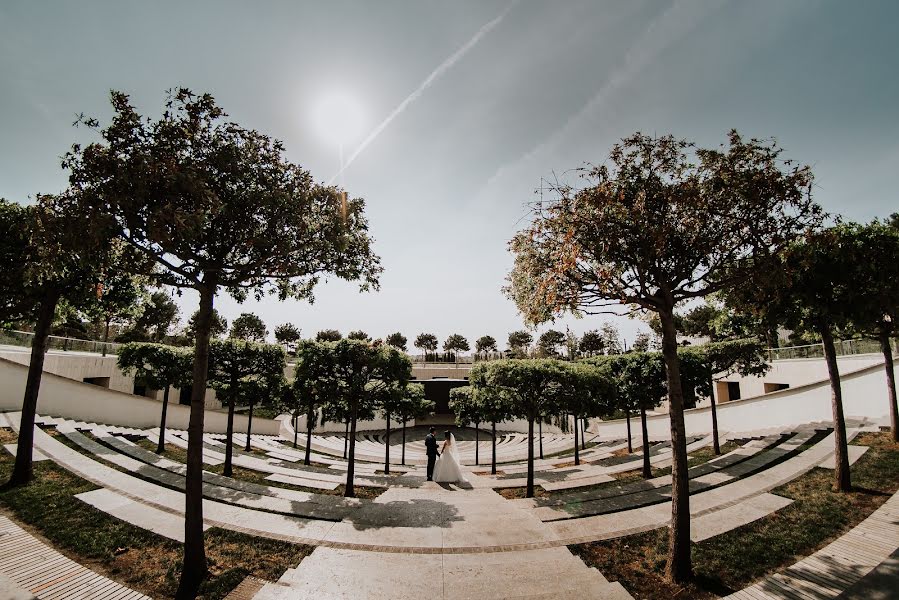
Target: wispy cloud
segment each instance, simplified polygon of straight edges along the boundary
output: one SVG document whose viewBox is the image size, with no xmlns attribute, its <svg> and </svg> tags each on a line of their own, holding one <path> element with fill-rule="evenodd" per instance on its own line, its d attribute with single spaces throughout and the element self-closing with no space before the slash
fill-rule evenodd
<svg viewBox="0 0 899 600">
<path fill-rule="evenodd" d="M 328 181 L 329 185 L 351 165 L 354 161 L 390 124 L 397 117 L 412 103 L 418 99 L 427 89 L 459 61 L 491 31 L 499 25 L 519 0 L 514 0 L 495 18 L 484 25 L 464 44 L 432 71 L 424 81 L 397 106 L 382 122 L 373 129 L 354 151 L 350 154 L 342 168 Z"/>
<path fill-rule="evenodd" d="M 629 47 L 620 63 L 608 76 L 594 95 L 560 127 L 538 144 L 514 160 L 502 166 L 488 179 L 485 189 L 508 174 L 513 174 L 522 166 L 536 158 L 556 149 L 568 140 L 571 135 L 581 130 L 601 112 L 609 97 L 632 81 L 637 75 L 667 49 L 688 35 L 708 16 L 723 5 L 725 0 L 710 2 L 703 0 L 675 0 L 670 6 L 655 17 Z"/>
</svg>

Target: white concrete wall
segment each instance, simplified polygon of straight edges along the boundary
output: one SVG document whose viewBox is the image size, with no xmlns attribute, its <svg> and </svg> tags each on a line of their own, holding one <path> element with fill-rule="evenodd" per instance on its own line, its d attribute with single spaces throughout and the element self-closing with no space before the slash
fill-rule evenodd
<svg viewBox="0 0 899 600">
<path fill-rule="evenodd" d="M 111 355 L 104 357 L 98 354 L 75 352 L 51 351 L 45 355 L 44 372 L 54 374 L 81 382 L 90 377 L 109 377 L 109 389 L 131 394 L 134 389 L 134 377 L 125 375 L 117 366 L 117 356 Z M 22 348 L 21 351 L 10 349 L 0 350 L 0 358 L 8 360 L 27 366 L 30 361 L 30 348 Z M 205 404 L 208 409 L 216 409 L 221 408 L 221 404 L 216 398 L 215 391 L 207 388 Z M 170 393 L 170 400 L 174 403 L 178 403 L 179 389 L 173 388 Z M 161 402 L 163 394 L 159 393 L 155 397 Z"/>
<path fill-rule="evenodd" d="M 788 389 L 720 404 L 717 411 L 719 432 L 745 432 L 817 421 L 832 421 L 830 380 L 826 378 Z M 889 413 L 887 397 L 885 369 L 881 358 L 880 362 L 841 375 L 844 413 L 847 417 L 881 418 Z M 687 435 L 703 435 L 711 432 L 711 408 L 707 406 L 685 411 L 685 427 Z M 622 438 L 626 436 L 625 420 L 591 422 L 590 431 L 599 434 L 601 438 Z M 668 439 L 670 435 L 670 417 L 666 414 L 648 417 L 648 431 L 651 439 Z M 807 362 L 810 372 L 819 372 L 820 367 Z M 632 425 L 639 432 L 638 417 Z M 803 359 L 802 362 L 819 360 L 823 364 L 823 359 Z M 899 362 L 898 357 L 893 364 L 894 373 Z M 786 369 L 793 370 L 794 366 L 788 365 Z M 847 367 L 852 363 L 844 362 Z"/>
<path fill-rule="evenodd" d="M 762 377 L 733 375 L 720 379 L 720 381 L 738 382 L 740 386 L 741 398 L 749 398 L 765 394 L 764 384 L 788 384 L 790 388 L 804 385 L 828 378 L 826 363 L 822 358 L 776 360 L 771 363 L 771 369 Z M 883 354 L 860 354 L 837 356 L 838 367 L 841 373 L 850 373 L 877 364 L 883 364 Z M 716 400 L 719 399 L 716 388 Z"/>
<path fill-rule="evenodd" d="M 161 405 L 159 401 L 76 381 L 53 373 L 45 372 L 42 378 L 37 409 L 38 414 L 70 418 L 82 421 L 141 428 L 158 427 L 160 417 Z M 4 358 L 0 358 L 0 410 L 21 410 L 27 372 L 27 366 Z M 188 425 L 190 408 L 170 401 L 167 416 L 167 426 L 185 430 Z M 227 413 L 208 409 L 205 413 L 205 431 L 215 433 L 224 433 L 226 429 Z M 261 434 L 278 435 L 280 425 L 277 421 L 256 417 L 253 421 L 253 431 Z M 246 431 L 247 416 L 235 414 L 235 431 Z"/>
</svg>

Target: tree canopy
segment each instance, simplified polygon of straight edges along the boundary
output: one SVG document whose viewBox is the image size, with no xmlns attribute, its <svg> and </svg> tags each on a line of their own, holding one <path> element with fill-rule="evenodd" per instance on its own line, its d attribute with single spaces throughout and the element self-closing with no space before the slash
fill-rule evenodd
<svg viewBox="0 0 899 600">
<path fill-rule="evenodd" d="M 444 343 L 443 347 L 444 351 L 453 352 L 468 351 L 470 348 L 469 344 L 466 338 L 460 334 L 451 334 Z"/>
<path fill-rule="evenodd" d="M 234 319 L 230 330 L 229 337 L 246 341 L 264 342 L 268 334 L 265 324 L 259 316 L 253 313 L 244 312 Z"/>
<path fill-rule="evenodd" d="M 414 344 L 416 348 L 418 348 L 426 352 L 435 352 L 438 346 L 438 340 L 435 334 L 428 333 L 422 333 L 417 336 Z"/>
<path fill-rule="evenodd" d="M 217 310 L 213 308 L 210 318 L 209 334 L 213 338 L 218 338 L 223 336 L 228 330 L 228 322 Z M 189 319 L 184 332 L 189 339 L 194 340 L 196 336 L 197 320 L 200 311 L 195 311 Z"/>
<path fill-rule="evenodd" d="M 301 330 L 291 323 L 284 323 L 275 327 L 274 334 L 276 341 L 286 347 L 288 351 L 294 352 L 297 345 L 301 338 Z"/>
<path fill-rule="evenodd" d="M 497 342 L 495 338 L 488 335 L 484 335 L 477 339 L 475 343 L 475 349 L 478 354 L 484 353 L 495 352 L 498 350 Z"/>
<path fill-rule="evenodd" d="M 407 338 L 403 334 L 399 332 L 389 334 L 385 339 L 385 342 L 389 345 L 394 347 L 402 351 L 406 351 L 407 347 Z"/>
<path fill-rule="evenodd" d="M 347 339 L 354 340 L 369 342 L 371 341 L 371 337 L 365 332 L 361 330 L 355 330 L 347 333 Z"/>
<path fill-rule="evenodd" d="M 317 332 L 316 337 L 316 341 L 323 342 L 335 342 L 341 340 L 343 337 L 339 331 L 335 329 L 325 329 Z"/>
</svg>

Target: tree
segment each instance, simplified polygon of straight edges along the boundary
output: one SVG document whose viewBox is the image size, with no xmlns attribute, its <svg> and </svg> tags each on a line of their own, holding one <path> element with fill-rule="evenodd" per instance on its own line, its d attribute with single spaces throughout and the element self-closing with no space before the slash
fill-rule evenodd
<svg viewBox="0 0 899 600">
<path fill-rule="evenodd" d="M 111 244 L 107 228 L 108 220 L 102 212 L 82 209 L 77 202 L 77 192 L 70 190 L 57 196 L 39 196 L 35 205 L 23 206 L 0 199 L 0 255 L 4 260 L 0 276 L 0 322 L 29 320 L 35 322 L 29 366 L 22 406 L 15 462 L 9 485 L 27 484 L 32 477 L 34 423 L 45 355 L 47 351 L 50 331 L 58 304 L 62 299 L 77 309 L 96 296 Z"/>
<path fill-rule="evenodd" d="M 597 330 L 591 330 L 584 333 L 580 340 L 579 347 L 580 352 L 586 356 L 590 357 L 602 354 L 605 348 L 605 342 L 601 333 Z"/>
<path fill-rule="evenodd" d="M 280 349 L 282 354 L 281 371 L 272 370 L 268 372 L 260 372 L 242 379 L 238 384 L 238 390 L 237 399 L 242 405 L 249 406 L 245 445 L 243 449 L 247 452 L 251 452 L 251 441 L 254 406 L 278 406 L 285 383 L 283 372 L 285 363 L 284 358 L 284 350 L 279 346 L 274 346 Z"/>
<path fill-rule="evenodd" d="M 522 330 L 511 332 L 508 337 L 507 344 L 509 349 L 515 357 L 523 358 L 527 357 L 528 349 L 533 340 L 533 336 L 529 332 Z"/>
<path fill-rule="evenodd" d="M 550 329 L 540 335 L 538 342 L 538 346 L 544 356 L 554 357 L 558 355 L 558 347 L 565 343 L 565 334 L 560 331 Z"/>
<path fill-rule="evenodd" d="M 891 217 L 892 225 L 876 222 L 866 225 L 846 225 L 846 236 L 854 238 L 856 247 L 864 249 L 865 259 L 854 265 L 858 295 L 852 313 L 854 326 L 879 340 L 884 359 L 888 400 L 891 423 L 891 434 L 894 442 L 899 442 L 899 416 L 891 340 L 897 333 L 896 325 L 899 320 L 899 296 L 896 292 L 896 283 L 899 279 L 899 213 L 893 213 Z"/>
<path fill-rule="evenodd" d="M 642 332 L 637 334 L 635 338 L 632 346 L 632 350 L 636 352 L 649 352 L 651 344 L 652 341 L 650 335 L 644 332 Z"/>
<path fill-rule="evenodd" d="M 124 255 L 130 250 L 118 239 L 111 247 L 111 254 L 108 267 L 101 272 L 101 281 L 96 294 L 85 308 L 85 312 L 89 319 L 100 322 L 103 327 L 103 345 L 102 355 L 105 356 L 107 352 L 106 344 L 109 340 L 110 327 L 114 324 L 121 326 L 135 318 L 139 312 L 139 301 L 146 295 L 146 278 L 131 273 L 122 267 L 129 263 Z"/>
<path fill-rule="evenodd" d="M 411 377 L 412 366 L 408 356 L 389 346 L 374 347 L 360 340 L 342 340 L 334 344 L 335 383 L 337 388 L 335 393 L 341 408 L 349 418 L 349 448 L 347 478 L 345 489 L 345 497 L 354 497 L 354 465 L 356 426 L 361 411 L 366 413 L 374 410 L 385 391 L 393 386 L 405 386 Z"/>
<path fill-rule="evenodd" d="M 616 393 L 615 384 L 608 366 L 585 363 L 562 363 L 560 373 L 561 379 L 555 404 L 559 410 L 571 415 L 573 421 L 574 437 L 574 461 L 576 466 L 580 464 L 578 435 L 581 431 L 580 424 L 590 418 L 606 416 L 613 412 Z"/>
<path fill-rule="evenodd" d="M 443 347 L 444 351 L 453 353 L 457 363 L 458 361 L 458 352 L 468 351 L 470 348 L 469 344 L 466 338 L 460 334 L 451 334 L 444 343 Z"/>
<path fill-rule="evenodd" d="M 274 332 L 276 341 L 284 346 L 288 352 L 296 352 L 296 347 L 301 338 L 301 332 L 296 326 L 290 323 L 285 323 L 275 327 Z"/>
<path fill-rule="evenodd" d="M 361 330 L 355 330 L 347 334 L 347 339 L 367 342 L 371 342 L 371 337 L 365 332 Z"/>
<path fill-rule="evenodd" d="M 402 423 L 402 447 L 401 464 L 405 465 L 406 426 L 408 421 L 420 418 L 431 414 L 434 410 L 435 406 L 434 402 L 426 399 L 423 385 L 419 383 L 410 383 L 404 387 L 404 393 L 400 401 L 395 407 L 394 412 L 397 417 Z"/>
<path fill-rule="evenodd" d="M 387 344 L 405 352 L 407 348 L 407 338 L 403 334 L 399 332 L 395 332 L 387 336 L 385 340 Z"/>
<path fill-rule="evenodd" d="M 245 341 L 231 338 L 226 340 L 215 340 L 210 344 L 208 381 L 211 388 L 215 389 L 218 399 L 227 404 L 228 410 L 225 458 L 223 473 L 226 477 L 232 477 L 232 458 L 233 420 L 236 403 L 240 400 L 247 401 L 251 407 L 259 400 L 253 394 L 261 392 L 270 392 L 273 398 L 279 386 L 285 368 L 285 353 L 281 346 Z"/>
<path fill-rule="evenodd" d="M 618 330 L 615 326 L 610 323 L 604 323 L 601 328 L 601 333 L 606 354 L 611 355 L 621 354 L 623 349 Z"/>
<path fill-rule="evenodd" d="M 449 406 L 455 415 L 455 421 L 460 427 L 464 427 L 474 424 L 476 433 L 475 456 L 477 466 L 479 463 L 479 429 L 480 423 L 484 420 L 480 405 L 477 400 L 477 395 L 473 393 L 473 389 L 469 386 L 462 386 L 450 390 Z"/>
<path fill-rule="evenodd" d="M 376 287 L 381 266 L 373 253 L 362 199 L 350 198 L 338 188 L 318 185 L 310 173 L 286 160 L 282 143 L 226 120 L 226 115 L 209 94 L 197 95 L 184 88 L 172 91 L 159 119 L 140 116 L 125 93 L 111 92 L 112 120 L 100 133 L 101 140 L 83 147 L 75 144 L 62 163 L 70 172 L 70 184 L 78 188 L 86 211 L 113 219 L 118 237 L 159 265 L 156 282 L 197 291 L 199 298 L 187 457 L 184 558 L 176 599 L 192 598 L 207 572 L 203 535 L 202 481 L 202 441 L 210 322 L 216 294 L 223 289 L 240 302 L 251 294 L 258 298 L 270 291 L 282 299 L 293 297 L 308 300 L 323 273 L 361 282 L 361 289 Z M 94 130 L 101 128 L 97 119 L 80 120 Z"/>
<path fill-rule="evenodd" d="M 319 331 L 316 335 L 316 341 L 323 342 L 334 342 L 338 341 L 342 339 L 342 334 L 338 330 L 334 329 L 324 329 L 326 330 Z"/>
<path fill-rule="evenodd" d="M 230 332 L 229 337 L 233 339 L 238 339 L 246 341 L 264 342 L 268 334 L 265 324 L 259 316 L 253 313 L 246 313 L 242 313 L 233 321 Z"/>
<path fill-rule="evenodd" d="M 821 338 L 830 381 L 835 443 L 835 488 L 841 492 L 851 491 L 851 483 L 842 399 L 842 391 L 834 341 L 835 332 L 850 326 L 857 304 L 865 302 L 860 264 L 868 260 L 868 250 L 860 244 L 851 227 L 837 226 L 807 235 L 803 240 L 793 243 L 783 255 L 779 266 L 754 279 L 746 289 L 734 290 L 733 294 L 748 310 L 777 315 L 793 330 L 813 332 Z"/>
<path fill-rule="evenodd" d="M 297 346 L 296 355 L 295 375 L 289 392 L 286 396 L 286 406 L 294 420 L 294 447 L 296 447 L 296 425 L 301 414 L 305 414 L 307 431 L 304 464 L 309 465 L 311 461 L 311 445 L 312 433 L 315 426 L 317 413 L 336 400 L 335 368 L 333 347 L 325 343 L 310 341 L 303 341 Z"/>
<path fill-rule="evenodd" d="M 190 384 L 192 355 L 190 351 L 161 344 L 132 342 L 121 347 L 118 352 L 117 365 L 125 374 L 132 375 L 153 390 L 164 390 L 157 447 L 156 453 L 163 454 L 165 447 L 166 418 L 171 386 L 180 388 Z"/>
<path fill-rule="evenodd" d="M 662 348 L 667 374 L 673 459 L 672 516 L 667 577 L 677 583 L 691 576 L 689 502 L 686 447 L 674 311 L 677 304 L 740 285 L 801 233 L 820 224 L 823 212 L 810 198 L 811 169 L 784 161 L 776 144 L 744 139 L 731 131 L 727 148 L 703 149 L 669 136 L 657 138 L 636 133 L 613 147 L 608 163 L 584 170 L 585 187 L 558 186 L 558 199 L 536 206 L 533 222 L 509 242 L 516 259 L 507 290 L 530 324 L 546 322 L 563 311 L 591 314 L 633 308 L 659 313 L 662 332 Z"/>
<path fill-rule="evenodd" d="M 139 332 L 144 332 L 147 339 L 154 342 L 162 342 L 169 333 L 170 329 L 178 321 L 179 308 L 166 291 L 158 290 L 151 294 L 148 300 L 142 303 L 139 315 L 134 324 L 134 329 Z"/>
<path fill-rule="evenodd" d="M 485 369 L 479 379 L 485 387 L 505 392 L 510 403 L 511 414 L 528 420 L 528 468 L 526 497 L 530 498 L 534 496 L 534 425 L 537 420 L 553 413 L 559 390 L 562 383 L 560 362 L 552 359 L 505 359 L 478 364 L 475 368 Z"/>
<path fill-rule="evenodd" d="M 228 330 L 228 322 L 217 310 L 213 308 L 210 318 L 210 338 L 219 338 L 225 334 Z M 197 321 L 200 310 L 193 313 L 188 321 L 185 331 L 185 335 L 191 340 L 196 340 Z"/>
<path fill-rule="evenodd" d="M 375 403 L 386 422 L 385 445 L 385 457 L 384 470 L 385 474 L 390 474 L 390 449 L 391 419 L 397 416 L 397 412 L 404 402 L 407 394 L 407 384 L 403 383 L 393 383 L 395 384 L 380 386 L 374 386 L 373 393 L 378 394 Z"/>
<path fill-rule="evenodd" d="M 497 352 L 498 348 L 496 339 L 493 337 L 485 334 L 476 340 L 475 345 L 476 353 L 479 355 L 483 354 L 486 359 L 488 357 L 490 352 Z"/>
<path fill-rule="evenodd" d="M 414 345 L 423 351 L 425 357 L 425 361 L 427 361 L 427 352 L 435 352 L 438 346 L 438 339 L 434 334 L 426 333 L 422 333 L 417 336 Z"/>
</svg>

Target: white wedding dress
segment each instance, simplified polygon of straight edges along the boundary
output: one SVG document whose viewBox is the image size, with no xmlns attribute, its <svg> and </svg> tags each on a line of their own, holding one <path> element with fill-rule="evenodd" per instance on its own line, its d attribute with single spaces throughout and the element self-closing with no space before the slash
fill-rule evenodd
<svg viewBox="0 0 899 600">
<path fill-rule="evenodd" d="M 463 475 L 457 453 L 454 435 L 450 433 L 450 439 L 445 442 L 441 454 L 437 460 L 433 476 L 434 481 L 441 483 L 469 483 Z"/>
</svg>

